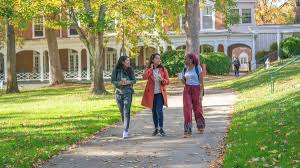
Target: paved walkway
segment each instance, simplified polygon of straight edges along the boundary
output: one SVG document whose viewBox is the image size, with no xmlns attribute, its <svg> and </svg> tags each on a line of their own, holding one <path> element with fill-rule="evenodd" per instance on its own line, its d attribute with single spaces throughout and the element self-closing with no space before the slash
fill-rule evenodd
<svg viewBox="0 0 300 168">
<path fill-rule="evenodd" d="M 196 134 L 195 126 L 193 137 L 188 139 L 182 138 L 183 132 L 182 96 L 169 96 L 169 108 L 165 108 L 165 130 L 168 136 L 166 137 L 159 137 L 161 136 L 152 137 L 151 134 L 153 130 L 152 117 L 149 110 L 144 110 L 131 119 L 130 138 L 126 140 L 121 139 L 122 129 L 119 123 L 116 128 L 112 128 L 100 133 L 89 141 L 73 149 L 66 151 L 52 159 L 41 167 L 50 168 L 105 168 L 128 167 L 149 167 L 180 168 L 184 167 L 193 168 L 202 168 L 209 167 L 209 163 L 217 158 L 219 145 L 225 135 L 226 129 L 229 123 L 229 114 L 235 101 L 236 97 L 230 90 L 206 90 L 206 94 L 204 100 L 204 108 L 207 127 L 204 134 Z"/>
</svg>

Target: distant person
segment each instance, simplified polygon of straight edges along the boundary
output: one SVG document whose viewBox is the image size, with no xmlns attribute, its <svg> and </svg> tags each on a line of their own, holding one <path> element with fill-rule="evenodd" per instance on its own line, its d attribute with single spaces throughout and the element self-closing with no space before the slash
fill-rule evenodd
<svg viewBox="0 0 300 168">
<path fill-rule="evenodd" d="M 239 77 L 239 73 L 240 63 L 239 59 L 236 57 L 234 57 L 234 59 L 233 63 L 234 67 L 235 77 Z"/>
<path fill-rule="evenodd" d="M 116 99 L 118 106 L 122 119 L 124 127 L 123 136 L 124 139 L 128 138 L 128 132 L 130 121 L 130 112 L 132 100 L 132 96 L 134 92 L 133 88 L 133 84 L 137 83 L 136 82 L 134 71 L 130 65 L 130 58 L 127 56 L 121 56 L 118 61 L 116 66 L 113 70 L 112 74 L 111 79 L 112 84 L 114 85 L 116 89 L 115 93 L 116 95 Z"/>
<path fill-rule="evenodd" d="M 183 71 L 179 77 L 185 85 L 184 87 L 183 96 L 183 100 L 184 122 L 184 138 L 188 138 L 192 136 L 192 111 L 194 112 L 194 116 L 196 121 L 198 132 L 202 134 L 204 131 L 205 126 L 205 122 L 202 105 L 202 101 L 204 89 L 204 83 L 202 69 L 199 63 L 199 59 L 198 59 L 196 54 L 192 53 L 190 53 L 185 56 L 185 67 Z"/>
<path fill-rule="evenodd" d="M 148 65 L 143 75 L 143 79 L 147 80 L 147 84 L 144 93 L 142 101 L 142 105 L 151 109 L 152 109 L 152 114 L 154 126 L 154 130 L 152 134 L 154 137 L 158 134 L 162 135 L 160 136 L 165 136 L 166 134 L 164 130 L 164 122 L 163 105 L 167 106 L 167 98 L 166 87 L 169 83 L 169 78 L 167 69 L 161 64 L 160 54 L 156 53 L 151 55 Z"/>
</svg>

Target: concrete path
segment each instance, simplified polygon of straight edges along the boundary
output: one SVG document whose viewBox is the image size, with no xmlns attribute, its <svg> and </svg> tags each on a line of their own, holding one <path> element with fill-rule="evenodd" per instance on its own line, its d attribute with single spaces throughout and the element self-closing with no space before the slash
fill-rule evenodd
<svg viewBox="0 0 300 168">
<path fill-rule="evenodd" d="M 196 134 L 195 123 L 194 124 L 194 133 L 192 138 L 186 139 L 182 138 L 183 132 L 182 96 L 169 96 L 169 108 L 165 108 L 165 130 L 168 137 L 159 137 L 161 136 L 152 137 L 151 134 L 153 130 L 152 116 L 150 110 L 144 110 L 131 119 L 130 138 L 126 140 L 121 139 L 122 129 L 120 123 L 115 128 L 111 128 L 97 135 L 89 141 L 73 149 L 66 151 L 52 159 L 41 167 L 50 168 L 106 168 L 129 167 L 148 167 L 180 168 L 184 167 L 191 168 L 204 168 L 209 167 L 210 161 L 215 160 L 218 154 L 218 147 L 220 143 L 225 135 L 226 129 L 229 123 L 229 114 L 235 101 L 236 97 L 230 90 L 206 90 L 206 94 L 204 98 L 204 109 L 207 127 L 204 134 Z"/>
</svg>

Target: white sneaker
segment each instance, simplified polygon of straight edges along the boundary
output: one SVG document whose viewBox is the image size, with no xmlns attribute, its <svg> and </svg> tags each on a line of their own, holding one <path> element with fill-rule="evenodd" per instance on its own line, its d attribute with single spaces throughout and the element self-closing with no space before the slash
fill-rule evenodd
<svg viewBox="0 0 300 168">
<path fill-rule="evenodd" d="M 123 131 L 123 139 L 127 139 L 128 137 L 128 131 Z"/>
</svg>

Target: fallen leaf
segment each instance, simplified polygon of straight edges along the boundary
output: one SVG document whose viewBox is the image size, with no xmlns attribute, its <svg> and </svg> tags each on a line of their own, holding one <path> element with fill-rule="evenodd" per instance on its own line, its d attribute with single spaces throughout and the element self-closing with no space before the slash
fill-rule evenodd
<svg viewBox="0 0 300 168">
<path fill-rule="evenodd" d="M 268 152 L 274 154 L 278 153 L 278 150 L 273 150 L 271 151 Z"/>
<path fill-rule="evenodd" d="M 260 147 L 261 152 L 262 151 L 265 151 L 267 148 L 267 146 L 264 146 Z"/>
</svg>

